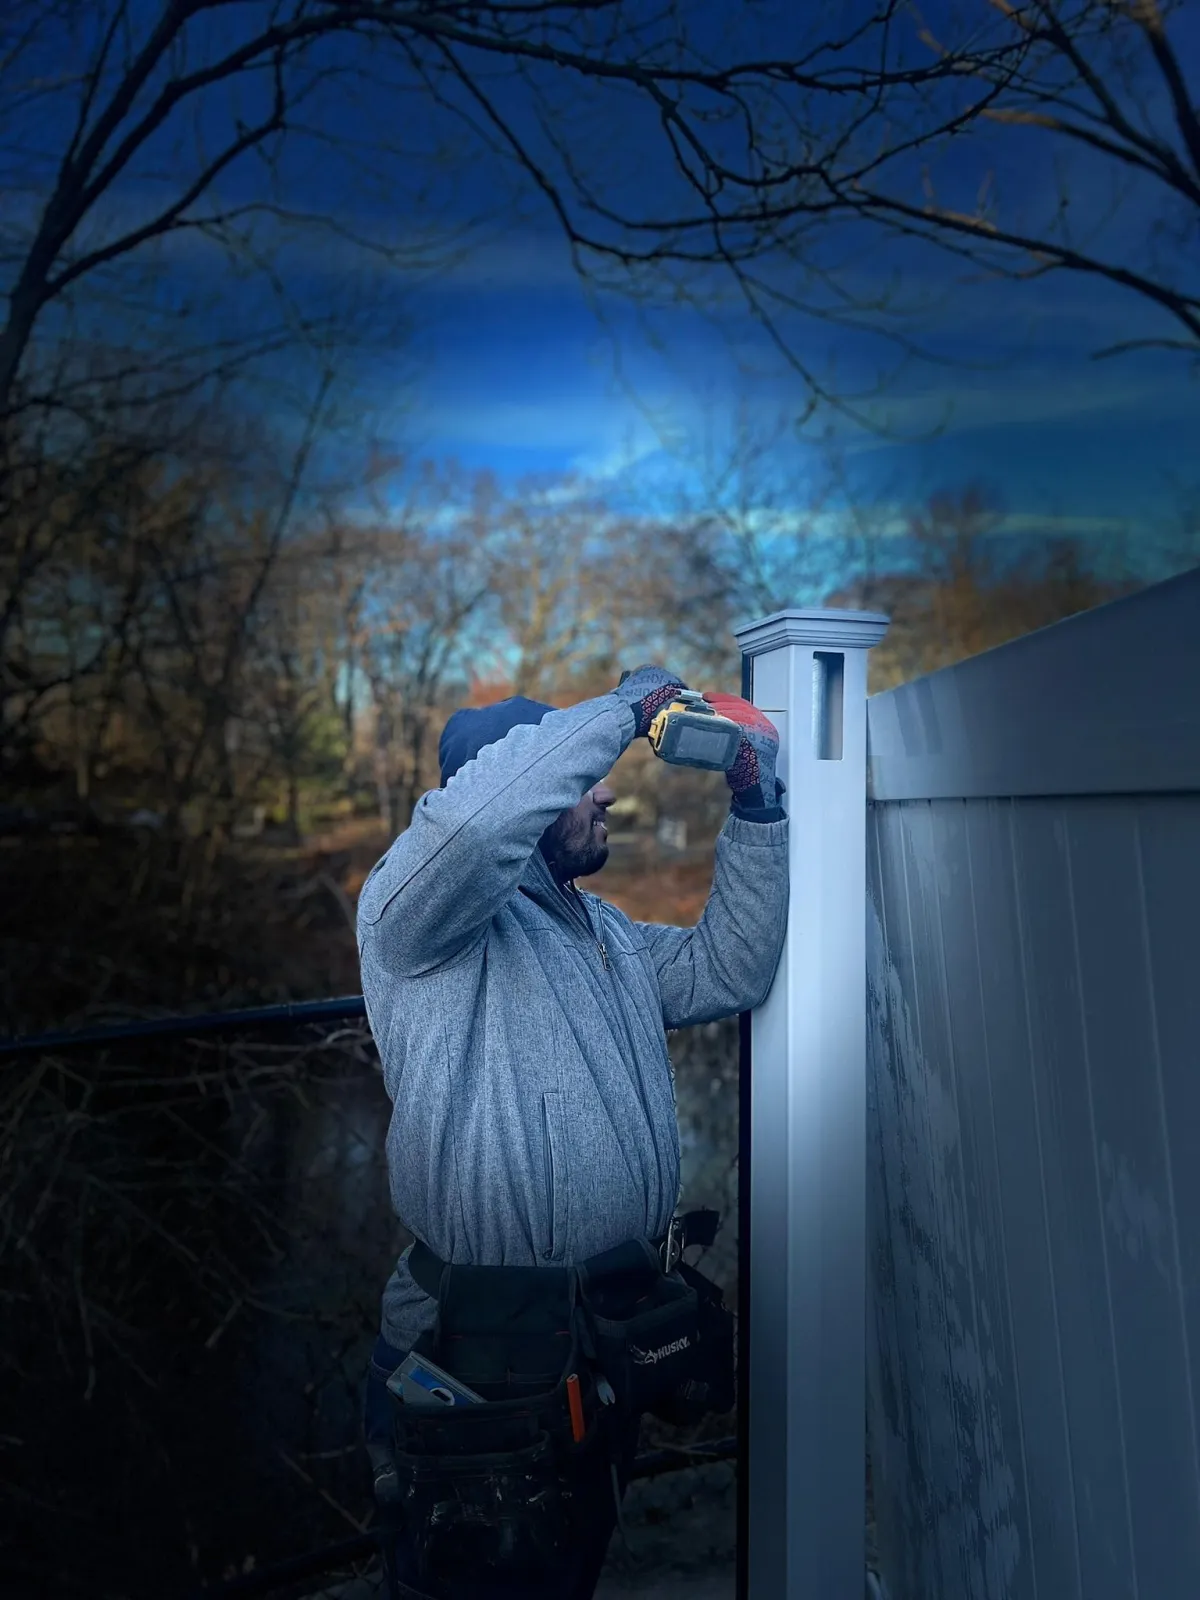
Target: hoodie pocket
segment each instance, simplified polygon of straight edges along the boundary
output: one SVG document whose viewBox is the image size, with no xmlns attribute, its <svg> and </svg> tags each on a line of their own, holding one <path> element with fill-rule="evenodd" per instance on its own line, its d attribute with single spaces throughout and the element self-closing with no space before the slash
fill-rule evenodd
<svg viewBox="0 0 1200 1600">
<path fill-rule="evenodd" d="M 566 1134 L 561 1092 L 549 1091 L 543 1094 L 543 1123 L 547 1221 L 549 1235 L 542 1259 L 553 1261 L 562 1260 L 565 1251 L 568 1225 L 569 1192 L 566 1165 Z"/>
</svg>

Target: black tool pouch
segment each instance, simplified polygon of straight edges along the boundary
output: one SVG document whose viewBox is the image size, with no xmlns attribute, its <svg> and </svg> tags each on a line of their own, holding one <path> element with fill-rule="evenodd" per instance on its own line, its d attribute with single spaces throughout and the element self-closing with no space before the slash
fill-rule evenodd
<svg viewBox="0 0 1200 1600">
<path fill-rule="evenodd" d="M 670 1272 L 662 1272 L 658 1250 L 650 1243 L 634 1241 L 592 1259 L 579 1268 L 580 1292 L 596 1359 L 613 1386 L 622 1409 L 632 1413 L 644 1411 L 675 1425 L 692 1425 L 710 1414 L 729 1412 L 735 1404 L 735 1326 L 718 1286 L 696 1269 L 677 1259 Z M 680 1246 L 712 1244 L 720 1221 L 716 1211 L 700 1210 L 678 1219 Z"/>
<path fill-rule="evenodd" d="M 655 1415 L 692 1373 L 699 1341 L 699 1313 L 697 1293 L 677 1272 L 664 1274 L 654 1247 L 645 1241 L 631 1241 L 592 1259 L 579 1268 L 580 1294 L 598 1365 L 614 1389 L 618 1405 L 625 1414 L 648 1412 Z"/>
<path fill-rule="evenodd" d="M 580 1349 L 578 1313 L 568 1272 L 545 1269 L 449 1267 L 442 1273 L 437 1326 L 414 1347 L 482 1396 L 485 1403 L 445 1407 L 396 1405 L 395 1450 L 400 1514 L 417 1553 L 420 1584 L 437 1594 L 490 1570 L 535 1586 L 570 1570 L 580 1499 L 607 1475 L 607 1431 L 591 1373 Z M 567 1388 L 569 1375 L 577 1374 L 586 1429 L 580 1442 L 573 1438 Z"/>
</svg>

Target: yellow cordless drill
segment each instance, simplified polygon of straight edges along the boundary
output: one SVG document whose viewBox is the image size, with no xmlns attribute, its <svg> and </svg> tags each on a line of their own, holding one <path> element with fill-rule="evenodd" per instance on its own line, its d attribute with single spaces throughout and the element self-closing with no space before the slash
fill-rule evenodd
<svg viewBox="0 0 1200 1600">
<path fill-rule="evenodd" d="M 736 759 L 743 731 L 737 724 L 716 712 L 704 699 L 701 693 L 691 690 L 681 690 L 675 700 L 659 710 L 652 720 L 647 736 L 656 756 L 670 763 L 714 771 L 728 771 Z"/>
</svg>

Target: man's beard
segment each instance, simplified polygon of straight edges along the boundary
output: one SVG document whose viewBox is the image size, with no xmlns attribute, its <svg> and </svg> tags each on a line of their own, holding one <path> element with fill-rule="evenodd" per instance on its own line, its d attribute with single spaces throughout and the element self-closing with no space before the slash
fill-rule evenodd
<svg viewBox="0 0 1200 1600">
<path fill-rule="evenodd" d="M 605 865 L 610 851 L 595 826 L 587 827 L 587 838 L 581 837 L 583 831 L 574 818 L 561 817 L 543 834 L 540 846 L 554 876 L 560 883 L 594 874 Z"/>
</svg>

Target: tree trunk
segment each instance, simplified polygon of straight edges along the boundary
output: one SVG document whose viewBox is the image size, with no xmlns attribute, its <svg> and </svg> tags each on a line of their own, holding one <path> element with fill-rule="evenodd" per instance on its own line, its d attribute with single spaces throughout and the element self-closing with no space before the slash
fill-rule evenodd
<svg viewBox="0 0 1200 1600">
<path fill-rule="evenodd" d="M 287 823 L 290 840 L 293 844 L 299 844 L 301 840 L 299 790 L 299 785 L 294 763 L 289 763 L 287 775 Z"/>
<path fill-rule="evenodd" d="M 386 743 L 378 742 L 374 758 L 374 770 L 378 812 L 381 824 L 393 834 L 395 830 L 393 822 L 397 809 L 394 788 L 389 778 Z"/>
<path fill-rule="evenodd" d="M 39 303 L 27 288 L 18 284 L 11 295 L 9 315 L 0 333 L 0 444 L 4 441 L 7 430 L 7 424 L 20 367 L 31 337 Z M 0 461 L 6 454 L 0 449 Z"/>
</svg>

